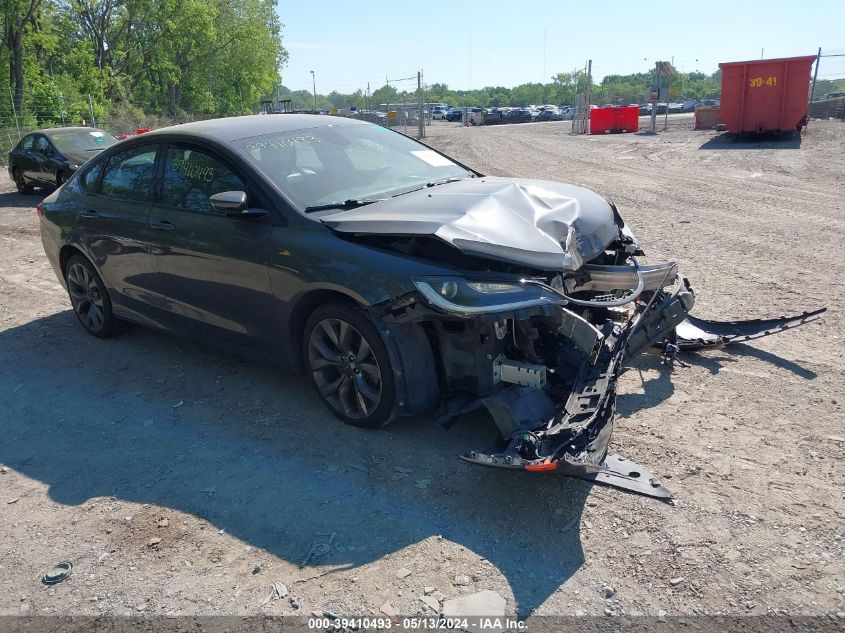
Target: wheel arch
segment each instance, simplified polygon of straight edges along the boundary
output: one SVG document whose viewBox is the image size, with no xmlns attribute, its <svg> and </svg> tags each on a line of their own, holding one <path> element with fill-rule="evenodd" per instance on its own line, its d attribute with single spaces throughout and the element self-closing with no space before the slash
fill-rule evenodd
<svg viewBox="0 0 845 633">
<path fill-rule="evenodd" d="M 292 366 L 299 372 L 304 372 L 304 360 L 302 352 L 302 348 L 305 326 L 310 316 L 316 308 L 323 304 L 333 301 L 341 302 L 363 308 L 364 304 L 352 296 L 338 290 L 323 288 L 317 288 L 309 291 L 301 296 L 295 303 L 289 314 L 288 323 L 288 347 L 292 356 Z"/>
<path fill-rule="evenodd" d="M 66 276 L 67 263 L 73 255 L 78 254 L 87 259 L 96 271 L 97 269 L 90 257 L 87 256 L 77 245 L 71 244 L 66 244 L 59 250 L 59 267 L 63 280 Z"/>
<path fill-rule="evenodd" d="M 439 375 L 433 348 L 423 327 L 418 323 L 388 323 L 370 312 L 368 315 L 376 329 L 380 332 L 394 370 L 397 414 L 413 415 L 433 409 L 440 400 Z M 289 323 L 289 344 L 296 370 L 305 373 L 305 364 L 302 352 L 305 326 L 310 316 L 317 307 L 331 301 L 341 302 L 367 311 L 367 307 L 361 300 L 337 290 L 321 288 L 310 291 L 298 300 L 290 314 Z"/>
</svg>

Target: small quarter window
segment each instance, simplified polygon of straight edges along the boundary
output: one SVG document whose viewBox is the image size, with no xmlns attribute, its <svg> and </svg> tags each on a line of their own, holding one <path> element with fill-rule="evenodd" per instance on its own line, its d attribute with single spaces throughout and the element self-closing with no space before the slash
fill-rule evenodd
<svg viewBox="0 0 845 633">
<path fill-rule="evenodd" d="M 100 161 L 85 172 L 79 179 L 79 183 L 82 188 L 87 191 L 96 191 L 97 182 L 103 170 L 104 161 Z"/>
</svg>

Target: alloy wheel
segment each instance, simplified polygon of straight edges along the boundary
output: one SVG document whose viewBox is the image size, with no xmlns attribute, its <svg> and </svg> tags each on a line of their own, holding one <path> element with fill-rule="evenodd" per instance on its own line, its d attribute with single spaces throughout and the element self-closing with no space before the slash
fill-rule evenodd
<svg viewBox="0 0 845 633">
<path fill-rule="evenodd" d="M 379 405 L 382 395 L 382 375 L 378 362 L 368 341 L 354 326 L 341 318 L 327 318 L 317 323 L 311 331 L 308 343 L 308 354 L 309 368 L 321 394 L 331 406 L 349 418 L 360 419 L 370 416 Z"/>
<path fill-rule="evenodd" d="M 77 262 L 68 267 L 67 281 L 70 298 L 73 307 L 85 327 L 94 333 L 100 331 L 104 325 L 104 307 L 103 298 L 95 278 L 83 264 Z"/>
</svg>

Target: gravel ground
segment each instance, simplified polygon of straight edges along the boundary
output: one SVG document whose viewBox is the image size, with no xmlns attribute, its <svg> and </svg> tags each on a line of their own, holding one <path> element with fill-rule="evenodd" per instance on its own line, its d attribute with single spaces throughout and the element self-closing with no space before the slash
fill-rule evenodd
<svg viewBox="0 0 845 633">
<path fill-rule="evenodd" d="M 0 583 L 0 614 L 308 614 L 326 609 L 343 614 L 433 614 L 443 600 L 488 589 L 506 598 L 508 614 L 834 614 L 845 609 L 843 430 L 843 307 L 841 242 L 845 233 L 845 125 L 817 121 L 802 138 L 751 144 L 726 142 L 713 133 L 675 130 L 660 135 L 568 136 L 568 122 L 466 129 L 446 123 L 429 127 L 428 142 L 486 173 L 571 181 L 613 197 L 653 262 L 675 258 L 698 292 L 697 315 L 710 318 L 759 317 L 828 306 L 824 320 L 770 339 L 687 357 L 690 367 L 667 373 L 654 356 L 644 356 L 622 377 L 618 421 L 611 448 L 657 472 L 678 498 L 676 506 L 575 480 L 489 471 L 462 464 L 456 454 L 488 445 L 496 432 L 484 416 L 466 417 L 446 433 L 425 417 L 402 420 L 381 431 L 367 432 L 344 426 L 324 410 L 303 379 L 282 374 L 276 368 L 135 327 L 106 342 L 84 334 L 42 253 L 32 196 L 19 196 L 7 181 L 0 188 Z M 72 578 L 50 589 L 38 580 L 54 563 L 67 560 L 75 565 Z M 319 533 L 333 534 L 331 552 L 301 564 Z M 272 584 L 283 583 L 290 594 L 280 599 Z"/>
</svg>

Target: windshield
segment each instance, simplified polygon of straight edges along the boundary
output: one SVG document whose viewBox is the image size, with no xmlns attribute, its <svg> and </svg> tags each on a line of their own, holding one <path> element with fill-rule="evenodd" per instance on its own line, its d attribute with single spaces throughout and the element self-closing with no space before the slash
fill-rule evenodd
<svg viewBox="0 0 845 633">
<path fill-rule="evenodd" d="M 93 129 L 89 130 L 62 131 L 49 133 L 50 138 L 59 151 L 64 152 L 82 152 L 100 150 L 104 149 L 118 142 L 118 139 L 101 130 Z"/>
<path fill-rule="evenodd" d="M 474 174 L 445 157 L 409 138 L 376 125 L 333 125 L 267 134 L 238 140 L 233 143 L 257 168 L 276 184 L 302 209 L 354 200 L 385 198 L 446 179 L 470 177 Z"/>
</svg>

